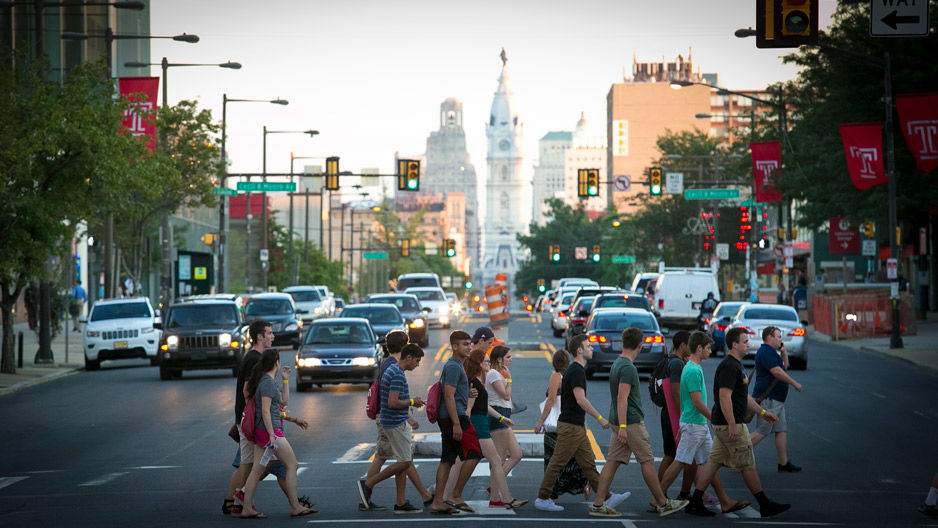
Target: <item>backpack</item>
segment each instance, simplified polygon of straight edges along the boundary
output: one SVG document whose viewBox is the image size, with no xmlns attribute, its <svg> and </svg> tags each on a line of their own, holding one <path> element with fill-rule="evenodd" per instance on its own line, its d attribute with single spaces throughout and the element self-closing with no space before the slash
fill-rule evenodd
<svg viewBox="0 0 938 528">
<path fill-rule="evenodd" d="M 254 398 L 249 398 L 246 402 L 242 415 L 241 424 L 241 430 L 247 440 L 253 442 L 255 434 L 255 414 L 256 410 Z"/>
<path fill-rule="evenodd" d="M 438 381 L 429 388 L 426 404 L 426 412 L 427 418 L 430 423 L 436 423 L 439 416 L 439 412 L 442 396 L 442 385 L 440 381 Z"/>
<path fill-rule="evenodd" d="M 651 400 L 656 405 L 663 408 L 667 405 L 664 390 L 664 380 L 669 379 L 670 376 L 668 367 L 671 356 L 666 354 L 654 367 L 652 374 L 649 378 L 649 385 L 648 387 Z"/>
<path fill-rule="evenodd" d="M 366 415 L 372 420 L 376 419 L 380 410 L 380 378 L 371 384 L 368 391 L 365 408 Z"/>
</svg>

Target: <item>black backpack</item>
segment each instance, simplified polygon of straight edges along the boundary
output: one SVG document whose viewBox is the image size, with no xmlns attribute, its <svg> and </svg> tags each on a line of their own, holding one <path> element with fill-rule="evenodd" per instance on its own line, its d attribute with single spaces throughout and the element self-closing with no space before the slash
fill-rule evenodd
<svg viewBox="0 0 938 528">
<path fill-rule="evenodd" d="M 648 387 L 651 400 L 656 405 L 663 408 L 666 406 L 666 402 L 663 384 L 663 381 L 670 379 L 669 367 L 670 355 L 666 355 L 654 367 L 652 374 L 649 378 L 649 383 Z"/>
</svg>

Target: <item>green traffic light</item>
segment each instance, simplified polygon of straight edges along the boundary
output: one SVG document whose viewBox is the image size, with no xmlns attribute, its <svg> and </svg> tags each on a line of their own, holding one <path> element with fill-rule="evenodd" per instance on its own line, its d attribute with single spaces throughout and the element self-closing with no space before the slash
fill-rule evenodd
<svg viewBox="0 0 938 528">
<path fill-rule="evenodd" d="M 447 257 L 453 257 L 457 254 L 456 253 L 454 249 L 448 249 L 446 253 L 447 255 Z"/>
<path fill-rule="evenodd" d="M 661 193 L 661 186 L 659 185 L 652 185 L 650 191 L 652 195 L 660 195 Z"/>
<path fill-rule="evenodd" d="M 465 284 L 465 289 L 469 290 L 472 288 L 473 284 L 471 281 L 466 281 Z"/>
<path fill-rule="evenodd" d="M 598 187 L 596 186 L 590 186 L 587 191 L 589 196 L 597 196 L 598 194 Z"/>
<path fill-rule="evenodd" d="M 543 285 L 539 285 L 538 288 L 539 293 L 544 293 L 546 289 L 547 288 Z"/>
<path fill-rule="evenodd" d="M 592 256 L 592 260 L 595 262 L 599 262 L 601 258 L 600 254 L 595 254 Z"/>
<path fill-rule="evenodd" d="M 409 179 L 407 183 L 407 187 L 412 190 L 413 190 L 417 189 L 418 185 L 418 184 L 417 180 L 413 179 Z"/>
<path fill-rule="evenodd" d="M 556 253 L 551 256 L 552 260 L 556 262 L 560 260 L 560 255 Z"/>
</svg>

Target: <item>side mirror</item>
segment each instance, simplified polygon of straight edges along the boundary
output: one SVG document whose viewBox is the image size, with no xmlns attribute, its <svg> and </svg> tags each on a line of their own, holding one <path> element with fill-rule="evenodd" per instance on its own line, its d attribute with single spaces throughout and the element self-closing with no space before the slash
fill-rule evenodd
<svg viewBox="0 0 938 528">
<path fill-rule="evenodd" d="M 156 329 L 161 330 L 163 329 L 163 325 L 161 321 L 157 320 L 153 322 L 153 328 Z"/>
<path fill-rule="evenodd" d="M 426 313 L 430 313 L 431 311 L 432 310 L 428 307 L 424 307 L 423 309 L 422 307 L 422 312 Z"/>
</svg>

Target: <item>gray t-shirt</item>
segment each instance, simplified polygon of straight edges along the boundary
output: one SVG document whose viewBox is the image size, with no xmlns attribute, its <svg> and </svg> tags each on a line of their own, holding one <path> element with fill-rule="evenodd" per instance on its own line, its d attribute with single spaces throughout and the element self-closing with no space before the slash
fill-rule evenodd
<svg viewBox="0 0 938 528">
<path fill-rule="evenodd" d="M 439 417 L 446 418 L 450 418 L 445 402 L 445 390 L 446 386 L 452 386 L 456 387 L 454 396 L 457 413 L 460 416 L 465 415 L 468 401 L 468 392 L 469 388 L 468 379 L 463 366 L 460 362 L 451 357 L 446 363 L 442 369 L 441 380 L 444 396 L 440 404 Z"/>
<path fill-rule="evenodd" d="M 282 420 L 280 412 L 281 394 L 280 386 L 282 383 L 279 372 L 276 380 L 265 374 L 262 376 L 255 393 L 255 430 L 266 430 L 261 409 L 262 397 L 271 397 L 270 413 L 272 425 L 276 429 L 282 429 Z"/>
</svg>

